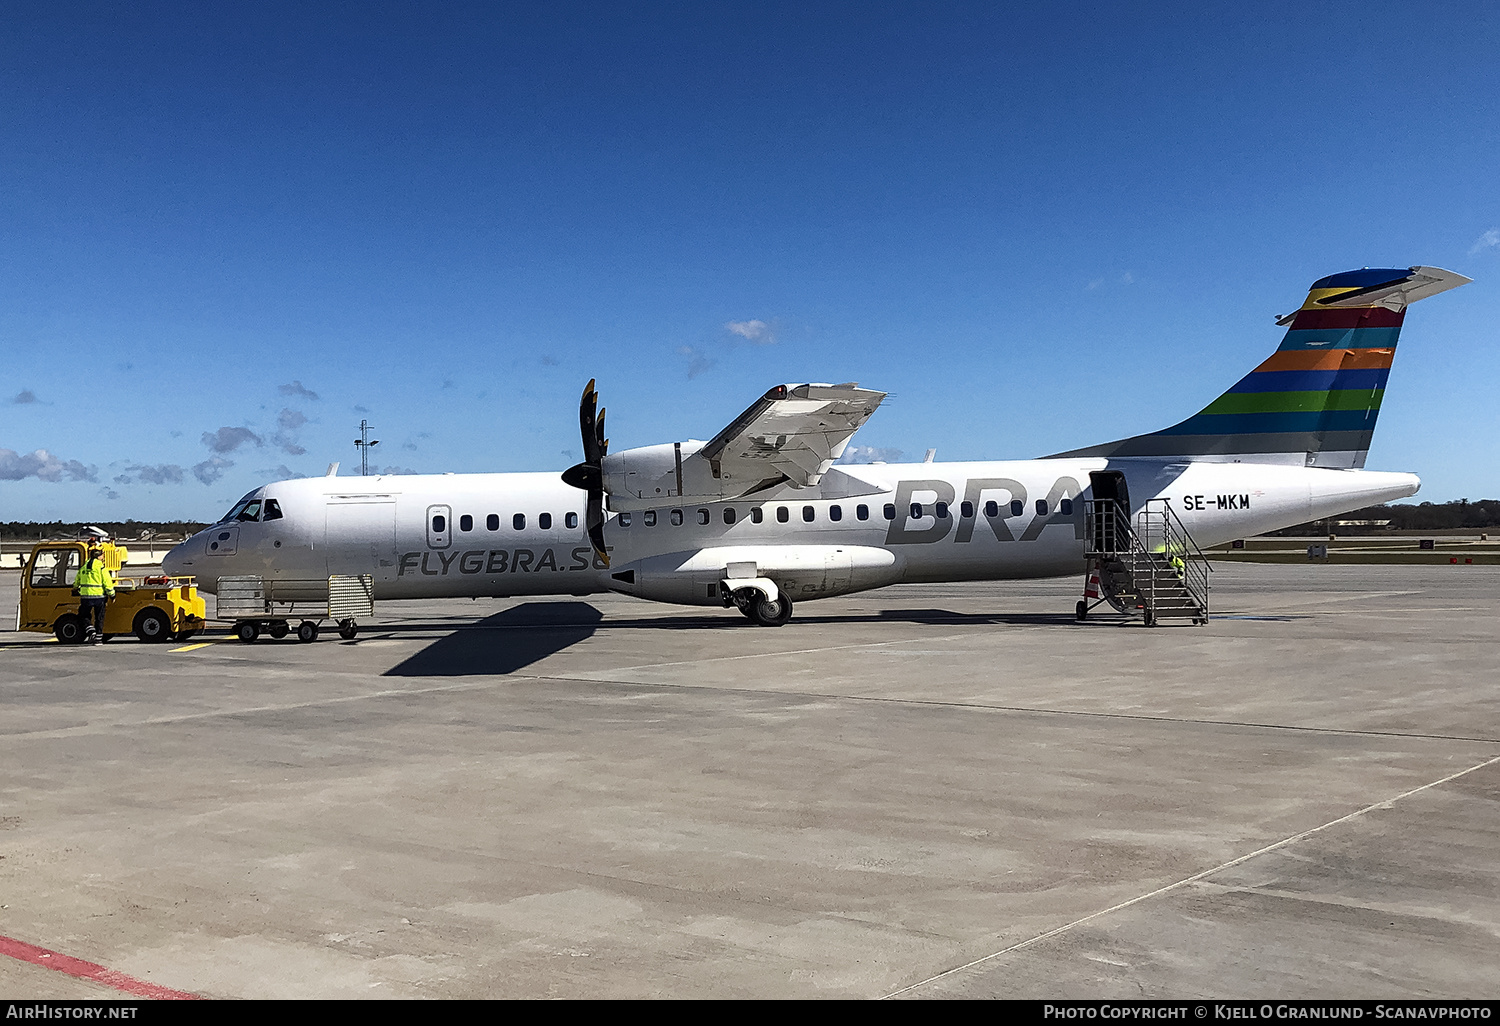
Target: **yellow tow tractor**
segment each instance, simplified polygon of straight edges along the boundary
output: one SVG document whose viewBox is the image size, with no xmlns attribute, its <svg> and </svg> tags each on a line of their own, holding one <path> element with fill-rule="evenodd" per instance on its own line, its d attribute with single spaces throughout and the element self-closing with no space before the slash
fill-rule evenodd
<svg viewBox="0 0 1500 1026">
<path fill-rule="evenodd" d="M 128 550 L 108 540 L 44 541 L 33 548 L 21 578 L 21 600 L 18 610 L 17 630 L 54 633 L 60 643 L 77 644 L 86 639 L 86 624 L 79 614 L 80 600 L 74 590 L 74 583 L 91 544 L 101 548 L 106 566 L 115 574 L 116 594 L 105 606 L 103 640 L 131 631 L 144 642 L 182 641 L 206 625 L 206 605 L 191 576 L 165 576 L 124 577 L 119 574 L 128 559 Z"/>
</svg>

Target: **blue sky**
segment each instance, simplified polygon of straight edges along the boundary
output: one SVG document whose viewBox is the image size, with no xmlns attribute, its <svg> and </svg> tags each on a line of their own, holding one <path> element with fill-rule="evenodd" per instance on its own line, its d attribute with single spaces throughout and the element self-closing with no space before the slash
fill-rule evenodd
<svg viewBox="0 0 1500 1026">
<path fill-rule="evenodd" d="M 1500 496 L 1497 325 L 1500 283 L 1500 7 L 1469 4 L 1022 4 L 851 4 L 6 4 L 0 28 L 0 519 L 211 518 L 260 482 L 359 464 L 353 443 L 362 416 L 375 426 L 375 466 L 422 472 L 562 469 L 577 458 L 577 397 L 588 377 L 598 377 L 614 449 L 712 434 L 770 385 L 851 379 L 893 394 L 854 442 L 914 459 L 1026 458 L 1166 426 L 1202 408 L 1278 345 L 1273 317 L 1297 306 L 1312 279 L 1359 266 L 1445 265 L 1476 283 L 1411 308 L 1369 460 L 1370 467 L 1421 473 L 1425 500 Z"/>
</svg>

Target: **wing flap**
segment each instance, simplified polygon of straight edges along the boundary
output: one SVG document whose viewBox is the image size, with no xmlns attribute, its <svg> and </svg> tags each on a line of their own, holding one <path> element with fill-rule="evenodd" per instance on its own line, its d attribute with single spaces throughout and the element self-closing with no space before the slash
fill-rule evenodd
<svg viewBox="0 0 1500 1026">
<path fill-rule="evenodd" d="M 736 490 L 734 485 L 756 483 L 778 475 L 798 486 L 815 485 L 843 452 L 854 433 L 864 424 L 886 397 L 886 393 L 860 388 L 856 383 L 781 385 L 767 392 L 704 446 L 698 455 L 710 462 L 714 477 L 723 482 L 726 494 Z"/>
</svg>

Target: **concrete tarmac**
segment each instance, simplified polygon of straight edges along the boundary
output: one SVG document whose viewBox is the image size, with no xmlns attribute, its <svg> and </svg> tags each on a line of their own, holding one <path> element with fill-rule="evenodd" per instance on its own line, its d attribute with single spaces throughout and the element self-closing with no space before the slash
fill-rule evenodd
<svg viewBox="0 0 1500 1026">
<path fill-rule="evenodd" d="M 802 605 L 786 628 L 757 628 L 734 612 L 651 605 L 621 597 L 551 601 L 387 603 L 355 642 L 196 638 L 187 644 L 62 647 L 41 635 L 0 634 L 0 935 L 89 961 L 149 983 L 213 997 L 675 997 L 1500 998 L 1500 645 L 1500 567 L 1222 565 L 1214 577 L 1216 618 L 1206 627 L 1072 620 L 1080 581 L 904 587 Z M 114 997 L 108 987 L 0 955 L 0 997 Z M 0 595 L 13 604 L 18 575 L 5 572 Z"/>
</svg>

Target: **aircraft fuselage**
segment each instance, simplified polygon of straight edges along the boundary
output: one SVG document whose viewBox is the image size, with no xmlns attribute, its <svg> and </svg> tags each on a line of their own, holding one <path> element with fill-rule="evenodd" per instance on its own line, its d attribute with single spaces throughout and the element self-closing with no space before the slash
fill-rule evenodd
<svg viewBox="0 0 1500 1026">
<path fill-rule="evenodd" d="M 898 583 L 1039 578 L 1080 574 L 1084 567 L 1083 499 L 1091 496 L 1090 471 L 1122 470 L 1135 509 L 1149 499 L 1165 498 L 1200 545 L 1205 547 L 1413 494 L 1420 485 L 1415 475 L 1263 464 L 1054 458 L 1022 461 L 837 466 L 815 487 L 774 489 L 749 500 L 678 506 L 667 496 L 658 508 L 611 515 L 604 530 L 611 564 L 598 560 L 582 525 L 584 494 L 549 473 L 307 478 L 273 483 L 251 493 L 266 516 L 273 498 L 279 518 L 227 521 L 205 530 L 173 549 L 163 565 L 171 573 L 195 574 L 210 592 L 220 576 L 252 574 L 288 580 L 315 580 L 331 574 L 372 574 L 377 599 L 590 594 L 609 590 L 681 604 L 720 605 L 719 581 L 731 564 L 752 565 L 798 602 Z"/>
</svg>

